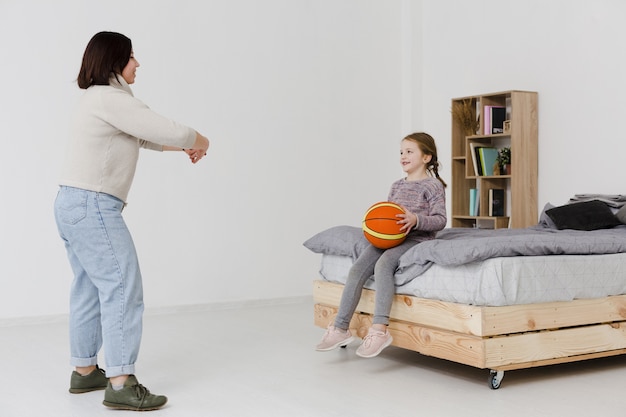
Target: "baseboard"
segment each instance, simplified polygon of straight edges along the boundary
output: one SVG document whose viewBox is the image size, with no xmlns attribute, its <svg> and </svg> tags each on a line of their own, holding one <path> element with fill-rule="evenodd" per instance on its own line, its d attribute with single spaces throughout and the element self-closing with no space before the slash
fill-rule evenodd
<svg viewBox="0 0 626 417">
<path fill-rule="evenodd" d="M 266 299 L 237 300 L 224 302 L 217 302 L 201 304 L 154 307 L 146 308 L 144 316 L 152 316 L 181 313 L 215 311 L 234 309 L 243 309 L 292 304 L 309 303 L 313 304 L 312 296 L 295 296 L 289 297 Z M 68 323 L 68 314 L 59 314 L 54 315 L 8 318 L 0 318 L 0 328 L 5 327 L 19 326 L 40 325 L 62 323 Z"/>
<path fill-rule="evenodd" d="M 198 312 L 255 308 L 280 305 L 307 303 L 313 304 L 312 296 L 296 296 L 292 297 L 287 297 L 268 299 L 261 299 L 239 300 L 223 302 L 217 302 L 201 304 L 155 307 L 153 308 L 147 308 L 145 312 L 146 316 L 181 313 Z"/>
<path fill-rule="evenodd" d="M 34 316 L 24 317 L 6 318 L 0 319 L 0 328 L 7 327 L 19 326 L 40 325 L 51 324 L 64 323 L 68 323 L 68 314 L 54 314 L 56 315 Z"/>
</svg>

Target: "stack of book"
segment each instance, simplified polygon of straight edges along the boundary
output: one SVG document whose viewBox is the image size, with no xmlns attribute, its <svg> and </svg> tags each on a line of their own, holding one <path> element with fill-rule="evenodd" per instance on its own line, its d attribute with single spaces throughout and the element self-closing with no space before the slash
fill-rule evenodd
<svg viewBox="0 0 626 417">
<path fill-rule="evenodd" d="M 478 143 L 470 142 L 470 150 L 475 176 L 493 176 L 494 172 L 493 168 L 496 162 L 498 155 L 498 151 L 495 147 L 487 146 L 482 146 Z"/>
<path fill-rule="evenodd" d="M 503 128 L 506 117 L 506 108 L 503 106 L 484 106 L 484 134 L 486 135 L 503 133 L 504 132 Z"/>
</svg>

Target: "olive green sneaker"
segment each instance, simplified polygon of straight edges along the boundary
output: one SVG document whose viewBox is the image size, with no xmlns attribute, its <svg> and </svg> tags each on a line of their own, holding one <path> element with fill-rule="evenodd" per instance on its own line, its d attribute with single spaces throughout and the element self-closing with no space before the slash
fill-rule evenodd
<svg viewBox="0 0 626 417">
<path fill-rule="evenodd" d="M 108 407 L 116 409 L 140 411 L 144 411 L 155 410 L 165 405 L 167 401 L 167 397 L 160 395 L 151 394 L 147 388 L 140 384 L 134 375 L 130 375 L 124 384 L 124 388 L 118 391 L 114 390 L 109 382 L 106 388 L 103 404 Z"/>
<path fill-rule="evenodd" d="M 89 374 L 84 376 L 74 370 L 71 376 L 69 392 L 72 393 L 84 393 L 98 390 L 102 390 L 106 388 L 108 383 L 108 379 L 105 375 L 105 371 L 101 369 L 96 364 L 96 369 Z"/>
</svg>

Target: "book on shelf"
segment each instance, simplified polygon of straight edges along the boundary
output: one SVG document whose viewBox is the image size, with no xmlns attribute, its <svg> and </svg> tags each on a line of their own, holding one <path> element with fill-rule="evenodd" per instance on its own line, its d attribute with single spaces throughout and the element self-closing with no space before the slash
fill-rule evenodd
<svg viewBox="0 0 626 417">
<path fill-rule="evenodd" d="M 493 106 L 484 106 L 483 125 L 483 133 L 486 135 L 491 134 L 491 107 Z"/>
<path fill-rule="evenodd" d="M 478 190 L 475 188 L 471 188 L 469 191 L 469 216 L 477 216 L 478 210 L 477 212 L 478 194 Z"/>
<path fill-rule="evenodd" d="M 475 202 L 474 210 L 475 216 L 479 216 L 480 214 L 480 204 L 479 189 L 477 195 Z"/>
<path fill-rule="evenodd" d="M 493 168 L 498 156 L 498 150 L 494 147 L 480 147 L 478 150 L 479 155 L 479 159 L 482 175 L 487 176 L 494 176 L 494 170 Z"/>
<path fill-rule="evenodd" d="M 503 133 L 503 128 L 504 122 L 506 118 L 506 107 L 502 106 L 485 106 L 484 111 L 485 115 L 484 126 L 484 134 L 487 135 L 501 133 Z"/>
<path fill-rule="evenodd" d="M 470 145 L 470 152 L 474 170 L 474 175 L 476 176 L 480 176 L 481 174 L 480 166 L 478 162 L 479 159 L 478 150 L 481 147 L 479 143 L 474 142 L 470 142 L 469 147 Z"/>
<path fill-rule="evenodd" d="M 489 216 L 497 217 L 504 216 L 504 201 L 505 189 L 489 189 Z"/>
<path fill-rule="evenodd" d="M 491 118 L 491 134 L 497 134 L 505 132 L 503 128 L 504 126 L 504 122 L 506 119 L 506 107 L 497 106 L 499 107 L 494 106 L 491 110 L 492 113 Z"/>
</svg>

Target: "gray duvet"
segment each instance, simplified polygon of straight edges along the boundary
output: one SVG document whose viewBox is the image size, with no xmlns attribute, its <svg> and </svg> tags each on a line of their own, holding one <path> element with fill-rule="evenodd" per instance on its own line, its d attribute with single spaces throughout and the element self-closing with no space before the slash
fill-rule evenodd
<svg viewBox="0 0 626 417">
<path fill-rule="evenodd" d="M 569 254 L 573 255 L 610 254 L 626 252 L 626 225 L 612 228 L 591 231 L 559 230 L 537 226 L 524 229 L 500 229 L 494 230 L 455 228 L 445 229 L 439 232 L 436 239 L 418 244 L 405 253 L 400 259 L 399 267 L 395 275 L 397 285 L 402 285 L 419 276 L 433 264 L 449 266 L 457 266 L 496 257 L 559 255 Z"/>
</svg>

